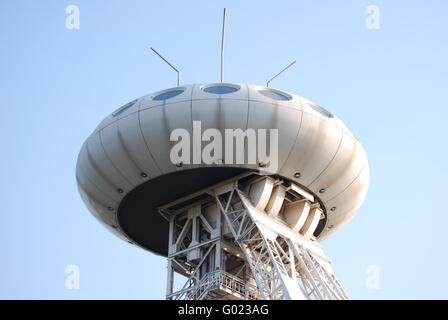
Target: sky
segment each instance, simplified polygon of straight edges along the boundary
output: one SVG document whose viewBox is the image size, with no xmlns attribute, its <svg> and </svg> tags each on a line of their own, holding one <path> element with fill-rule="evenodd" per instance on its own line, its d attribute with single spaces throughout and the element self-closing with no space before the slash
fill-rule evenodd
<svg viewBox="0 0 448 320">
<path fill-rule="evenodd" d="M 444 271 L 448 262 L 446 232 L 448 213 L 445 207 L 448 155 L 446 138 L 448 57 L 448 3 L 442 0 L 412 1 L 359 0 L 277 1 L 203 1 L 19 0 L 0 2 L 0 99 L 1 103 L 0 134 L 2 153 L 0 160 L 0 299 L 163 299 L 165 294 L 166 259 L 120 240 L 101 226 L 89 212 L 79 196 L 75 179 L 75 165 L 81 145 L 102 119 L 123 104 L 149 93 L 175 86 L 176 74 L 148 49 L 153 46 L 181 70 L 181 84 L 220 81 L 220 36 L 223 7 L 228 9 L 225 55 L 225 81 L 262 85 L 291 61 L 298 60 L 294 67 L 273 82 L 272 86 L 310 99 L 336 114 L 362 142 L 370 162 L 371 179 L 366 201 L 352 221 L 322 243 L 339 279 L 352 299 L 448 299 L 448 279 Z M 372 4 L 379 9 L 379 29 L 366 28 L 366 8 Z M 79 29 L 68 29 L 66 7 L 75 4 L 80 12 Z M 67 265 L 79 268 L 79 289 L 67 287 Z"/>
</svg>

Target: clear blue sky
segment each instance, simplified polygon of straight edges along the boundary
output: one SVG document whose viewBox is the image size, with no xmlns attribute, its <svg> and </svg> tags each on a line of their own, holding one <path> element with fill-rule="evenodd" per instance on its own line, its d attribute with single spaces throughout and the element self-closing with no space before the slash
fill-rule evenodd
<svg viewBox="0 0 448 320">
<path fill-rule="evenodd" d="M 412 1 L 349 0 L 339 1 L 83 1 L 10 1 L 0 1 L 0 99 L 1 103 L 0 212 L 0 298 L 64 299 L 119 298 L 160 299 L 164 297 L 166 264 L 164 259 L 119 240 L 100 225 L 90 214 L 78 195 L 75 180 L 76 157 L 84 140 L 101 120 L 118 107 L 137 97 L 175 85 L 175 74 L 148 50 L 153 45 L 182 70 L 181 83 L 218 81 L 220 32 L 223 6 L 228 8 L 225 81 L 261 84 L 295 58 L 299 62 L 272 85 L 311 99 L 338 115 L 362 142 L 370 159 L 371 183 L 367 199 L 355 218 L 343 229 L 322 243 L 340 279 L 353 299 L 448 298 L 446 269 L 448 212 L 446 208 L 447 144 L 446 140 L 448 55 L 448 3 L 442 0 Z M 65 26 L 65 7 L 71 3 L 80 7 L 80 30 L 68 30 Z M 81 290 L 66 290 L 66 265 L 79 265 L 81 272 Z M 365 8 L 372 3 L 380 8 L 381 26 L 380 30 L 367 30 Z M 380 268 L 380 290 L 368 290 L 365 285 L 369 264 Z"/>
</svg>

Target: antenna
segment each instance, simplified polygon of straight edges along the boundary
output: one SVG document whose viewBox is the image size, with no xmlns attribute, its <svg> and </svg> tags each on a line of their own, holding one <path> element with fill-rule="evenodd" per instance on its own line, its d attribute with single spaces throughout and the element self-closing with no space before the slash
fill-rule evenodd
<svg viewBox="0 0 448 320">
<path fill-rule="evenodd" d="M 152 47 L 150 49 L 155 53 L 164 61 L 173 69 L 177 72 L 177 86 L 179 86 L 180 74 L 179 70 L 176 68 L 167 60 L 158 52 Z"/>
<path fill-rule="evenodd" d="M 223 81 L 224 63 L 224 48 L 225 34 L 226 16 L 226 8 L 224 8 L 223 13 L 222 33 L 221 46 L 221 74 L 220 78 L 222 84 Z"/>
<path fill-rule="evenodd" d="M 296 60 L 295 60 L 278 73 L 267 82 L 266 87 L 269 87 L 270 82 L 276 78 L 292 66 L 296 63 Z"/>
</svg>

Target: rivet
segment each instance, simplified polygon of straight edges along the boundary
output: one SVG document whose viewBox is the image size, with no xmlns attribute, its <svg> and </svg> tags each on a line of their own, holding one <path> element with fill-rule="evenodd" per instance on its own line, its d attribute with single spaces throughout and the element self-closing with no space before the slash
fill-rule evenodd
<svg viewBox="0 0 448 320">
<path fill-rule="evenodd" d="M 301 174 L 297 172 L 297 173 L 294 174 L 295 179 L 296 178 L 300 178 Z"/>
<path fill-rule="evenodd" d="M 106 208 L 110 211 L 114 211 L 114 208 L 109 206 L 109 207 Z"/>
<path fill-rule="evenodd" d="M 183 166 L 183 162 L 178 162 L 180 163 L 176 163 L 175 166 L 179 168 Z"/>
<path fill-rule="evenodd" d="M 261 162 L 259 162 L 259 167 L 264 167 L 267 165 L 265 163 Z"/>
<path fill-rule="evenodd" d="M 336 210 L 336 207 L 333 207 L 329 210 L 334 211 Z"/>
<path fill-rule="evenodd" d="M 323 188 L 319 190 L 319 193 L 324 193 L 326 190 Z"/>
<path fill-rule="evenodd" d="M 142 176 L 140 177 L 146 178 L 149 176 L 144 172 L 143 171 L 140 175 Z"/>
<path fill-rule="evenodd" d="M 119 188 L 117 190 L 118 193 L 122 194 L 124 192 L 123 189 Z"/>
</svg>

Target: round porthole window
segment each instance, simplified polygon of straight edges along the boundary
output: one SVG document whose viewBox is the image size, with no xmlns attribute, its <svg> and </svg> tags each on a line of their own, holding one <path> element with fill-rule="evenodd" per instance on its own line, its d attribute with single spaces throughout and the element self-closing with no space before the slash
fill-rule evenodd
<svg viewBox="0 0 448 320">
<path fill-rule="evenodd" d="M 227 94 L 235 92 L 239 90 L 240 89 L 239 86 L 226 84 L 219 84 L 215 85 L 212 85 L 204 87 L 202 90 L 205 92 L 213 94 Z"/>
<path fill-rule="evenodd" d="M 329 118 L 333 118 L 334 117 L 333 114 L 324 108 L 316 104 L 308 103 L 309 106 L 317 112 L 322 115 Z"/>
<path fill-rule="evenodd" d="M 138 100 L 139 99 L 136 99 L 119 108 L 114 112 L 112 113 L 113 117 L 115 117 L 119 115 L 132 107 Z"/>
<path fill-rule="evenodd" d="M 264 95 L 264 96 L 274 100 L 287 101 L 292 99 L 292 97 L 288 94 L 285 93 L 278 90 L 272 89 L 264 89 L 259 91 L 260 94 Z"/>
<path fill-rule="evenodd" d="M 153 97 L 152 99 L 158 101 L 166 100 L 177 96 L 184 92 L 184 89 L 172 89 L 174 90 L 169 90 L 161 93 Z"/>
</svg>

